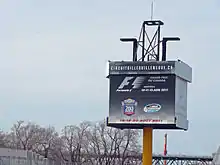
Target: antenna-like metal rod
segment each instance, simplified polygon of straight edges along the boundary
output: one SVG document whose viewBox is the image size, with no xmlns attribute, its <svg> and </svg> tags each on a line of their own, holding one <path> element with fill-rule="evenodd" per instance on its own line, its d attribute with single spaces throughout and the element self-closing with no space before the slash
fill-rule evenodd
<svg viewBox="0 0 220 165">
<path fill-rule="evenodd" d="M 151 20 L 153 20 L 153 6 L 154 8 L 153 3 L 155 1 L 152 1 L 151 6 Z"/>
</svg>

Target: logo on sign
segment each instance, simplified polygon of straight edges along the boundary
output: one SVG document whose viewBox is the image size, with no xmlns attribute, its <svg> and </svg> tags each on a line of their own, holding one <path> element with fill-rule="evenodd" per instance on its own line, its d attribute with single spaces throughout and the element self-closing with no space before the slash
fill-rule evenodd
<svg viewBox="0 0 220 165">
<path fill-rule="evenodd" d="M 151 113 L 157 112 L 161 109 L 161 105 L 156 103 L 151 103 L 153 104 L 147 104 L 144 108 L 144 112 Z"/>
<path fill-rule="evenodd" d="M 119 86 L 116 91 L 119 92 L 130 92 L 134 89 L 136 89 L 140 88 L 145 79 L 145 77 L 141 76 L 139 77 L 125 77 L 124 79 Z"/>
<path fill-rule="evenodd" d="M 134 114 L 135 114 L 135 110 L 137 105 L 137 101 L 136 101 L 132 99 L 129 98 L 121 102 L 124 114 L 128 116 L 130 116 Z"/>
</svg>

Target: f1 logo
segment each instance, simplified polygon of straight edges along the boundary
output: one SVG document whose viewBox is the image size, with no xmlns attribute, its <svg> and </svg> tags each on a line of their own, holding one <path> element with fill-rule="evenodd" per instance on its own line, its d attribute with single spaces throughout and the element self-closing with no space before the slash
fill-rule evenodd
<svg viewBox="0 0 220 165">
<path fill-rule="evenodd" d="M 145 79 L 145 77 L 142 76 L 138 77 L 134 78 L 136 77 L 125 77 L 121 84 L 119 86 L 117 90 L 115 91 L 120 92 L 131 92 L 133 88 L 134 89 L 137 89 L 141 86 Z M 124 89 L 126 86 L 131 86 L 129 85 L 133 86 L 129 89 L 130 88 Z"/>
</svg>

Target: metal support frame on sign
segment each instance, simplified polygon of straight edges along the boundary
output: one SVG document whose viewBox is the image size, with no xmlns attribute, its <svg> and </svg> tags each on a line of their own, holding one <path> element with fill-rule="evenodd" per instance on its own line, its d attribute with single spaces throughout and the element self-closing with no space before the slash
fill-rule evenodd
<svg viewBox="0 0 220 165">
<path fill-rule="evenodd" d="M 138 39 L 136 38 L 121 38 L 120 40 L 123 42 L 133 42 L 133 61 L 145 61 L 145 57 L 147 57 L 147 61 L 153 60 L 158 61 L 160 61 L 160 45 L 162 42 L 162 52 L 161 61 L 166 61 L 166 54 L 167 42 L 170 41 L 178 41 L 181 39 L 178 37 L 164 37 L 161 41 L 161 26 L 165 25 L 164 24 L 161 20 L 152 20 L 150 21 L 144 21 L 142 25 L 141 31 Z M 150 38 L 150 35 L 148 34 L 148 30 L 153 27 L 156 27 L 155 34 L 154 32 L 153 37 Z M 138 48 L 141 47 L 141 58 L 138 59 Z"/>
</svg>

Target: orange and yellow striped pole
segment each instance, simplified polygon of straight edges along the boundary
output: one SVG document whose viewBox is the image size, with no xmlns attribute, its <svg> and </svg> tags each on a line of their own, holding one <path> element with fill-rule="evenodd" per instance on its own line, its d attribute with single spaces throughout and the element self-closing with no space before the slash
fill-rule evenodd
<svg viewBox="0 0 220 165">
<path fill-rule="evenodd" d="M 167 154 L 167 134 L 165 134 L 164 139 L 164 156 L 168 155 Z M 164 165 L 168 164 L 167 163 L 165 159 L 164 161 Z"/>
</svg>

